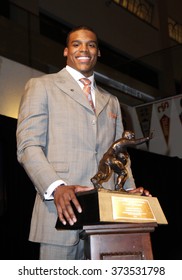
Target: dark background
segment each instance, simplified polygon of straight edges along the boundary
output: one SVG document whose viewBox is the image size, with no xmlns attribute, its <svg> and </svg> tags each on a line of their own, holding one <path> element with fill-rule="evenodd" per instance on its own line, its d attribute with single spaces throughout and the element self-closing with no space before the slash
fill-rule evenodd
<svg viewBox="0 0 182 280">
<path fill-rule="evenodd" d="M 32 210 L 35 196 L 35 191 L 31 182 L 23 169 L 17 161 L 16 154 L 16 128 L 17 120 L 12 118 L 0 115 L 0 206 L 0 238 L 1 242 L 0 259 L 8 260 L 29 259 L 38 259 L 38 255 L 39 245 L 28 241 L 28 236 Z M 163 260 L 173 260 L 182 259 L 182 253 L 181 230 L 182 226 L 181 211 L 181 200 L 182 188 L 181 184 L 182 160 L 176 157 L 169 157 L 140 150 L 130 148 L 128 151 L 131 157 L 132 163 L 132 170 L 137 186 L 143 186 L 151 192 L 153 196 L 157 197 L 168 221 L 168 225 L 159 225 L 151 235 L 154 259 Z"/>
</svg>

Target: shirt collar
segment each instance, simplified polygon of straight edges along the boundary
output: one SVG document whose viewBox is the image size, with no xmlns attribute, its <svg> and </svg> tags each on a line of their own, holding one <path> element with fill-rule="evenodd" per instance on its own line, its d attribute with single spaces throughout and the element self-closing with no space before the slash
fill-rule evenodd
<svg viewBox="0 0 182 280">
<path fill-rule="evenodd" d="M 78 82 L 79 82 L 79 79 L 85 77 L 84 75 L 83 75 L 78 71 L 71 67 L 67 65 L 66 64 L 66 69 L 74 79 Z M 90 79 L 90 80 L 92 84 L 93 87 L 94 83 L 94 74 L 91 76 L 87 78 Z"/>
</svg>

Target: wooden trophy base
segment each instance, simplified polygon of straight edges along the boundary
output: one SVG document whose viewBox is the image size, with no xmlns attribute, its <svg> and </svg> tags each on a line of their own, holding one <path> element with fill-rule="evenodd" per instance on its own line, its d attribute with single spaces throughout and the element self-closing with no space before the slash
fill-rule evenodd
<svg viewBox="0 0 182 280">
<path fill-rule="evenodd" d="M 150 232 L 153 232 L 158 223 L 167 224 L 167 221 L 158 202 L 157 198 L 126 194 L 122 192 L 110 191 L 103 189 L 98 191 L 94 189 L 95 190 L 77 194 L 78 200 L 82 208 L 82 213 L 78 213 L 73 205 L 72 205 L 78 221 L 72 226 L 68 225 L 64 225 L 57 219 L 56 226 L 57 230 L 77 229 L 81 229 L 80 238 L 84 240 L 85 255 L 86 259 L 97 260 L 132 260 L 153 259 L 152 249 L 150 236 Z"/>
<path fill-rule="evenodd" d="M 151 242 L 150 233 L 154 231 L 157 224 L 155 223 L 136 224 L 134 223 L 131 224 L 127 223 L 119 223 L 115 224 L 113 223 L 111 224 L 105 224 L 84 226 L 82 233 L 80 237 L 84 240 L 85 255 L 86 259 L 93 260 L 152 260 L 153 258 L 152 246 Z"/>
</svg>

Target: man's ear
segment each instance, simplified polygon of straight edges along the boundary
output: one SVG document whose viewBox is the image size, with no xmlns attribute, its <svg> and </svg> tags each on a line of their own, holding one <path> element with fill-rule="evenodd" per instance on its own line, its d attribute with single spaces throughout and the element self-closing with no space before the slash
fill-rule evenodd
<svg viewBox="0 0 182 280">
<path fill-rule="evenodd" d="M 101 55 L 100 50 L 98 50 L 98 57 L 102 56 Z"/>
<path fill-rule="evenodd" d="M 64 57 L 67 57 L 68 52 L 68 48 L 67 47 L 65 48 L 63 53 Z"/>
</svg>

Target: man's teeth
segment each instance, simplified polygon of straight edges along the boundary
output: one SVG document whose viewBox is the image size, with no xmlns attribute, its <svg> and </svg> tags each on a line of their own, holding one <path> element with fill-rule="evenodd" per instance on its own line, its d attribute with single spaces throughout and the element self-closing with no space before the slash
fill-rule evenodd
<svg viewBox="0 0 182 280">
<path fill-rule="evenodd" d="M 79 60 L 88 60 L 90 58 L 88 57 L 78 57 Z"/>
</svg>

